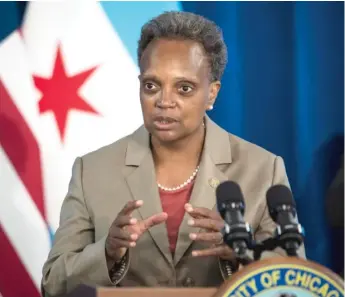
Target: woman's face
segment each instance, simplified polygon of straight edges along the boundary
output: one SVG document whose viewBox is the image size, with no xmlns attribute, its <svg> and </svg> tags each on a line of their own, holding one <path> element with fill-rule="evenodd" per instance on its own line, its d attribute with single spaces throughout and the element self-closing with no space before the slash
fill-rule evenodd
<svg viewBox="0 0 345 297">
<path fill-rule="evenodd" d="M 140 62 L 140 97 L 145 126 L 149 132 L 161 142 L 173 142 L 188 137 L 200 129 L 202 129 L 202 123 L 205 112 L 214 103 L 220 87 L 220 82 L 210 82 L 210 67 L 202 47 L 198 42 L 183 40 L 174 40 L 160 39 L 151 42 L 144 52 Z"/>
</svg>

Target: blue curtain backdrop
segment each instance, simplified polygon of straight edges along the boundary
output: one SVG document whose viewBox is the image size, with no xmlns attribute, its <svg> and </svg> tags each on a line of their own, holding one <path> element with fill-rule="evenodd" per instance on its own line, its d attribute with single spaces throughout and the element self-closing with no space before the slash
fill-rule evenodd
<svg viewBox="0 0 345 297">
<path fill-rule="evenodd" d="M 225 129 L 263 147 L 284 158 L 291 185 L 297 202 L 300 220 L 306 229 L 306 245 L 308 258 L 327 266 L 339 273 L 343 268 L 344 250 L 343 231 L 333 230 L 328 225 L 324 208 L 326 191 L 340 164 L 340 157 L 343 152 L 344 126 L 344 2 L 180 2 L 177 8 L 203 15 L 215 21 L 223 30 L 229 53 L 229 63 L 223 78 L 222 88 L 214 110 L 209 115 Z M 155 9 L 152 3 L 116 2 L 102 4 L 112 23 L 117 23 L 117 29 L 131 53 L 135 56 L 135 49 L 140 27 L 145 20 L 139 17 L 144 13 L 153 18 Z M 0 41 L 20 24 L 26 3 L 0 2 Z M 128 22 L 128 16 L 134 10 L 140 12 L 137 17 Z M 128 27 L 139 26 L 134 34 L 126 34 Z"/>
<path fill-rule="evenodd" d="M 259 145 L 283 157 L 286 163 L 287 171 L 295 198 L 297 202 L 300 220 L 306 230 L 307 257 L 338 271 L 342 270 L 344 253 L 343 244 L 343 231 L 334 236 L 326 221 L 325 210 L 325 202 L 326 190 L 340 164 L 340 156 L 343 151 L 344 127 L 344 7 L 342 2 L 183 2 L 183 8 L 214 20 L 223 29 L 224 37 L 229 49 L 229 63 L 224 76 L 222 89 L 214 110 L 209 115 L 225 129 Z"/>
</svg>

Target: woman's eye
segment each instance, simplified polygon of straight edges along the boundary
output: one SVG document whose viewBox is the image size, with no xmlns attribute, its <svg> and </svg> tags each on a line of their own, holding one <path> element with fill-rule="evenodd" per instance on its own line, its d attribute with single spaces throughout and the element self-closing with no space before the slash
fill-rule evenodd
<svg viewBox="0 0 345 297">
<path fill-rule="evenodd" d="M 184 93 L 188 93 L 192 91 L 193 90 L 190 86 L 184 85 L 185 86 L 181 86 L 179 89 L 180 91 Z"/>
<path fill-rule="evenodd" d="M 152 83 L 146 83 L 145 85 L 145 89 L 150 90 L 150 91 L 155 90 L 156 86 Z"/>
</svg>

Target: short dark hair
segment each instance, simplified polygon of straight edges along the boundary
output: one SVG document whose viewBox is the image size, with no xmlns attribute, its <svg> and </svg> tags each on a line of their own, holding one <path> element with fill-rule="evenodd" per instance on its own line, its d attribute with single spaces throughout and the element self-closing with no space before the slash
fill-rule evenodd
<svg viewBox="0 0 345 297">
<path fill-rule="evenodd" d="M 222 76 L 227 63 L 227 48 L 223 39 L 222 30 L 213 22 L 199 15 L 188 12 L 172 11 L 170 12 L 166 12 L 150 20 L 142 27 L 140 39 L 138 43 L 138 51 L 137 51 L 139 65 L 143 53 L 151 41 L 161 38 L 193 40 L 199 42 L 203 47 L 208 58 L 211 71 L 211 81 L 220 80 Z"/>
</svg>

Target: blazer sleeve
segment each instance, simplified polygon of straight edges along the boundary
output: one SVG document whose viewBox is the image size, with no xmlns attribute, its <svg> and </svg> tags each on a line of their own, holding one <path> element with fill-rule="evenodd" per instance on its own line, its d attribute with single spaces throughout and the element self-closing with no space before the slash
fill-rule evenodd
<svg viewBox="0 0 345 297">
<path fill-rule="evenodd" d="M 262 241 L 268 238 L 273 236 L 276 229 L 276 225 L 270 216 L 269 213 L 267 204 L 265 199 L 264 203 L 265 205 L 265 209 L 258 228 L 254 235 L 256 241 Z M 290 187 L 283 159 L 276 155 L 273 166 L 272 186 L 279 184 L 284 185 Z M 278 248 L 271 252 L 267 251 L 268 252 L 263 252 L 261 259 L 269 257 L 277 256 L 281 255 L 282 256 L 286 256 L 286 252 L 281 248 Z M 304 245 L 302 244 L 298 251 L 298 256 L 301 258 L 306 258 Z"/>
<path fill-rule="evenodd" d="M 53 246 L 43 267 L 43 274 L 41 288 L 43 296 L 57 296 L 66 294 L 76 288 L 79 284 L 107 286 L 114 286 L 115 284 L 110 278 L 107 266 L 105 254 L 105 244 L 106 236 L 95 242 L 94 226 L 88 212 L 84 198 L 82 182 L 82 158 L 77 158 L 74 163 L 72 173 L 72 177 L 69 186 L 68 192 L 63 202 L 61 210 L 59 227 L 55 234 Z"/>
</svg>

